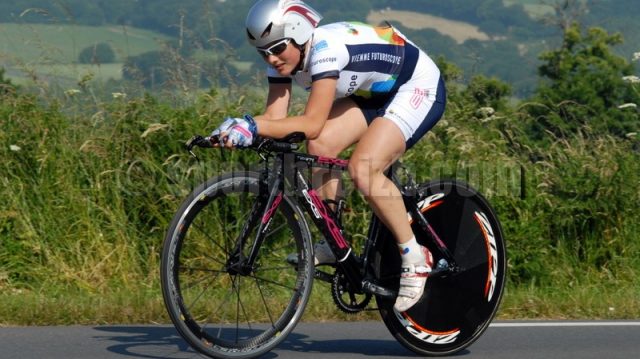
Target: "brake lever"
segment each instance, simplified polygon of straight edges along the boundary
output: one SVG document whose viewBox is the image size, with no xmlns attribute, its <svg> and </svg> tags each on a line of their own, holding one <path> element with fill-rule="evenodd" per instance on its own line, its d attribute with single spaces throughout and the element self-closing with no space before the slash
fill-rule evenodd
<svg viewBox="0 0 640 359">
<path fill-rule="evenodd" d="M 185 143 L 185 148 L 190 154 L 193 158 L 198 159 L 196 154 L 192 151 L 193 147 L 197 144 L 194 143 L 202 138 L 202 136 L 197 135 L 195 136 L 194 136 Z"/>
<path fill-rule="evenodd" d="M 193 152 L 193 148 L 196 146 L 205 148 L 209 148 L 213 147 L 212 143 L 212 139 L 209 137 L 204 137 L 199 135 L 195 135 L 189 140 L 185 143 L 185 146 L 187 150 L 191 155 L 193 158 L 198 159 L 197 155 Z"/>
<path fill-rule="evenodd" d="M 263 150 L 263 147 L 268 144 L 271 140 L 271 139 L 259 137 L 257 138 L 258 142 L 258 145 L 254 147 L 259 156 L 263 161 L 267 161 L 266 151 Z"/>
</svg>

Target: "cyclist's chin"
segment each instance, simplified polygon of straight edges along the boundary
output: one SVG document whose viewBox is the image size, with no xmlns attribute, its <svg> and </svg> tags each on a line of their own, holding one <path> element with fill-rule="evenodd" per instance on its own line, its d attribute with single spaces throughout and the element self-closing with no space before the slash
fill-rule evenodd
<svg viewBox="0 0 640 359">
<path fill-rule="evenodd" d="M 289 76 L 291 75 L 293 70 L 293 66 L 286 64 L 284 64 L 275 68 L 279 75 L 284 76 Z"/>
</svg>

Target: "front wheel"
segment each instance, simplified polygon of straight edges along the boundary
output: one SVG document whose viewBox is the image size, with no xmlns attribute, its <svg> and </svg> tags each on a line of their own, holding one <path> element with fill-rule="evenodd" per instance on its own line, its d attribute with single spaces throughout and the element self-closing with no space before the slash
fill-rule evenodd
<svg viewBox="0 0 640 359">
<path fill-rule="evenodd" d="M 500 225 L 496 216 L 486 199 L 467 185 L 458 181 L 434 181 L 422 186 L 419 204 L 422 213 L 453 256 L 457 270 L 440 276 L 435 276 L 428 279 L 422 299 L 406 312 L 400 313 L 393 309 L 394 300 L 377 297 L 379 309 L 385 324 L 398 341 L 416 353 L 434 356 L 449 355 L 464 349 L 482 335 L 496 314 L 503 292 L 506 274 L 506 250 Z M 399 273 L 401 262 L 396 243 L 388 232 L 383 230 L 378 240 L 376 271 L 382 284 L 396 291 L 399 286 Z M 444 258 L 432 241 L 416 223 L 411 224 L 419 243 L 428 247 L 434 256 L 434 264 Z"/>
<path fill-rule="evenodd" d="M 194 190 L 176 214 L 166 235 L 162 250 L 161 281 L 164 300 L 170 317 L 181 336 L 197 351 L 214 358 L 252 358 L 269 351 L 286 337 L 300 319 L 310 295 L 313 277 L 313 261 L 310 234 L 299 208 L 285 196 L 278 200 L 279 204 L 270 220 L 261 217 L 264 212 L 267 191 L 258 172 L 235 172 L 211 180 Z M 267 221 L 263 244 L 259 245 L 257 260 L 249 264 L 246 260 L 253 247 L 258 225 Z M 291 265 L 285 260 L 290 253 L 298 254 L 297 268 Z"/>
</svg>

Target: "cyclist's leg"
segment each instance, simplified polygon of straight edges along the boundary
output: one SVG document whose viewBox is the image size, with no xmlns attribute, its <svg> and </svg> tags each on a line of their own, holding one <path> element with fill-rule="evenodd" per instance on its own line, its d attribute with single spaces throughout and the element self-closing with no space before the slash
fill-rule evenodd
<svg viewBox="0 0 640 359">
<path fill-rule="evenodd" d="M 393 183 L 385 176 L 384 171 L 398 159 L 401 155 L 427 132 L 440 118 L 444 109 L 444 86 L 441 79 L 437 85 L 437 92 L 433 91 L 431 81 L 419 76 L 400 87 L 398 92 L 384 106 L 384 115 L 375 118 L 367 131 L 361 139 L 351 159 L 350 172 L 358 189 L 362 191 L 376 214 L 393 234 L 402 253 L 402 273 L 399 293 L 396 302 L 395 309 L 400 312 L 406 311 L 421 299 L 428 274 L 432 266 L 432 257 L 427 249 L 417 243 L 406 217 L 406 209 L 400 193 Z"/>
<path fill-rule="evenodd" d="M 376 214 L 391 231 L 398 242 L 403 243 L 411 239 L 413 235 L 411 228 L 407 221 L 406 210 L 400 192 L 393 183 L 385 176 L 384 171 L 391 165 L 398 160 L 405 150 L 405 140 L 402 133 L 395 123 L 385 118 L 379 117 L 374 120 L 361 138 L 350 159 L 349 170 L 355 185 L 363 194 Z"/>
<path fill-rule="evenodd" d="M 432 264 L 432 258 L 428 250 L 417 242 L 407 218 L 407 212 L 400 191 L 395 185 L 385 174 L 385 170 L 395 162 L 405 151 L 405 137 L 399 127 L 392 121 L 382 117 L 378 117 L 373 122 L 358 144 L 351 158 L 349 169 L 356 187 L 362 192 L 376 214 L 392 233 L 402 254 L 402 267 L 399 291 L 394 308 L 400 312 L 404 312 L 414 305 L 421 299 Z"/>
<path fill-rule="evenodd" d="M 353 100 L 346 97 L 335 101 L 328 119 L 319 136 L 307 142 L 307 149 L 309 153 L 314 155 L 335 158 L 345 149 L 357 141 L 367 129 L 367 122 L 362 112 Z M 323 199 L 334 199 L 343 197 L 341 182 L 342 171 L 332 171 L 327 169 L 313 168 L 313 187 Z M 319 240 L 314 246 L 315 265 L 330 264 L 335 263 L 336 259 L 327 243 Z M 293 264 L 297 264 L 297 256 L 294 252 L 286 260 Z M 335 209 L 330 203 L 330 208 Z"/>
<path fill-rule="evenodd" d="M 335 158 L 344 150 L 354 143 L 357 142 L 367 129 L 367 122 L 362 112 L 353 100 L 347 98 L 343 98 L 335 101 L 329 116 L 329 118 L 319 136 L 315 139 L 308 141 L 308 152 L 314 155 Z M 317 189 L 321 197 L 327 199 L 334 199 L 338 196 L 342 196 L 339 189 L 340 178 L 341 172 L 318 169 L 314 169 L 313 176 L 314 178 L 313 187 Z"/>
<path fill-rule="evenodd" d="M 443 80 L 439 80 L 435 92 L 431 82 L 419 77 L 401 86 L 396 94 L 383 107 L 384 113 L 383 117 L 376 117 L 360 140 L 351 158 L 350 165 L 350 173 L 356 183 L 356 187 L 362 191 L 378 216 L 391 231 L 398 243 L 406 243 L 413 238 L 413 233 L 406 219 L 406 211 L 400 192 L 390 180 L 384 175 L 384 171 L 396 161 L 406 150 L 412 146 L 436 124 L 444 112 L 445 92 Z"/>
<path fill-rule="evenodd" d="M 383 320 L 395 338 L 410 349 L 422 355 L 449 355 L 466 347 L 481 335 L 488 326 L 496 312 L 503 292 L 506 267 L 506 253 L 501 229 L 494 212 L 487 201 L 467 184 L 455 181 L 443 180 L 420 185 L 418 201 L 429 199 L 421 209 L 440 241 L 451 250 L 450 256 L 434 251 L 434 260 L 448 262 L 447 269 L 452 269 L 451 275 L 440 276 L 437 280 L 428 279 L 423 299 L 408 311 L 399 315 L 393 309 L 395 301 L 379 298 L 378 303 Z M 385 239 L 386 235 L 380 238 L 374 269 L 381 279 L 380 285 L 395 289 L 397 284 L 392 278 L 397 277 L 401 262 L 394 242 Z M 420 243 L 432 242 L 415 221 L 412 225 Z"/>
</svg>

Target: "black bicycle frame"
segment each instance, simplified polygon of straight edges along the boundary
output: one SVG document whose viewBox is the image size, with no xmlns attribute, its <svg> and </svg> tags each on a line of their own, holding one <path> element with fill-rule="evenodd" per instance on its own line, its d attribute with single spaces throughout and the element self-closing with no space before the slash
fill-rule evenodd
<svg viewBox="0 0 640 359">
<path fill-rule="evenodd" d="M 381 231 L 385 227 L 374 214 L 370 223 L 368 239 L 361 260 L 355 255 L 349 242 L 344 238 L 342 229 L 335 214 L 320 197 L 318 193 L 310 186 L 310 174 L 306 177 L 302 174 L 307 169 L 310 173 L 313 168 L 321 168 L 343 172 L 347 169 L 349 161 L 294 152 L 278 153 L 273 156 L 272 166 L 269 168 L 270 161 L 266 160 L 260 191 L 260 199 L 254 205 L 238 241 L 235 253 L 227 267 L 239 273 L 248 273 L 252 270 L 260 248 L 268 231 L 271 220 L 283 198 L 291 193 L 303 207 L 327 241 L 337 259 L 337 265 L 345 275 L 349 282 L 361 291 L 383 296 L 394 297 L 394 293 L 371 282 L 373 275 L 369 272 L 369 261 Z M 440 268 L 440 271 L 453 269 L 455 265 L 452 255 L 422 214 L 416 200 L 417 188 L 411 180 L 408 186 L 400 187 L 398 179 L 393 175 L 394 171 L 390 168 L 386 175 L 400 188 L 406 206 L 409 212 L 441 252 L 441 257 L 447 261 L 447 268 Z M 258 228 L 253 246 L 247 258 L 239 258 L 250 230 L 257 224 Z"/>
</svg>

